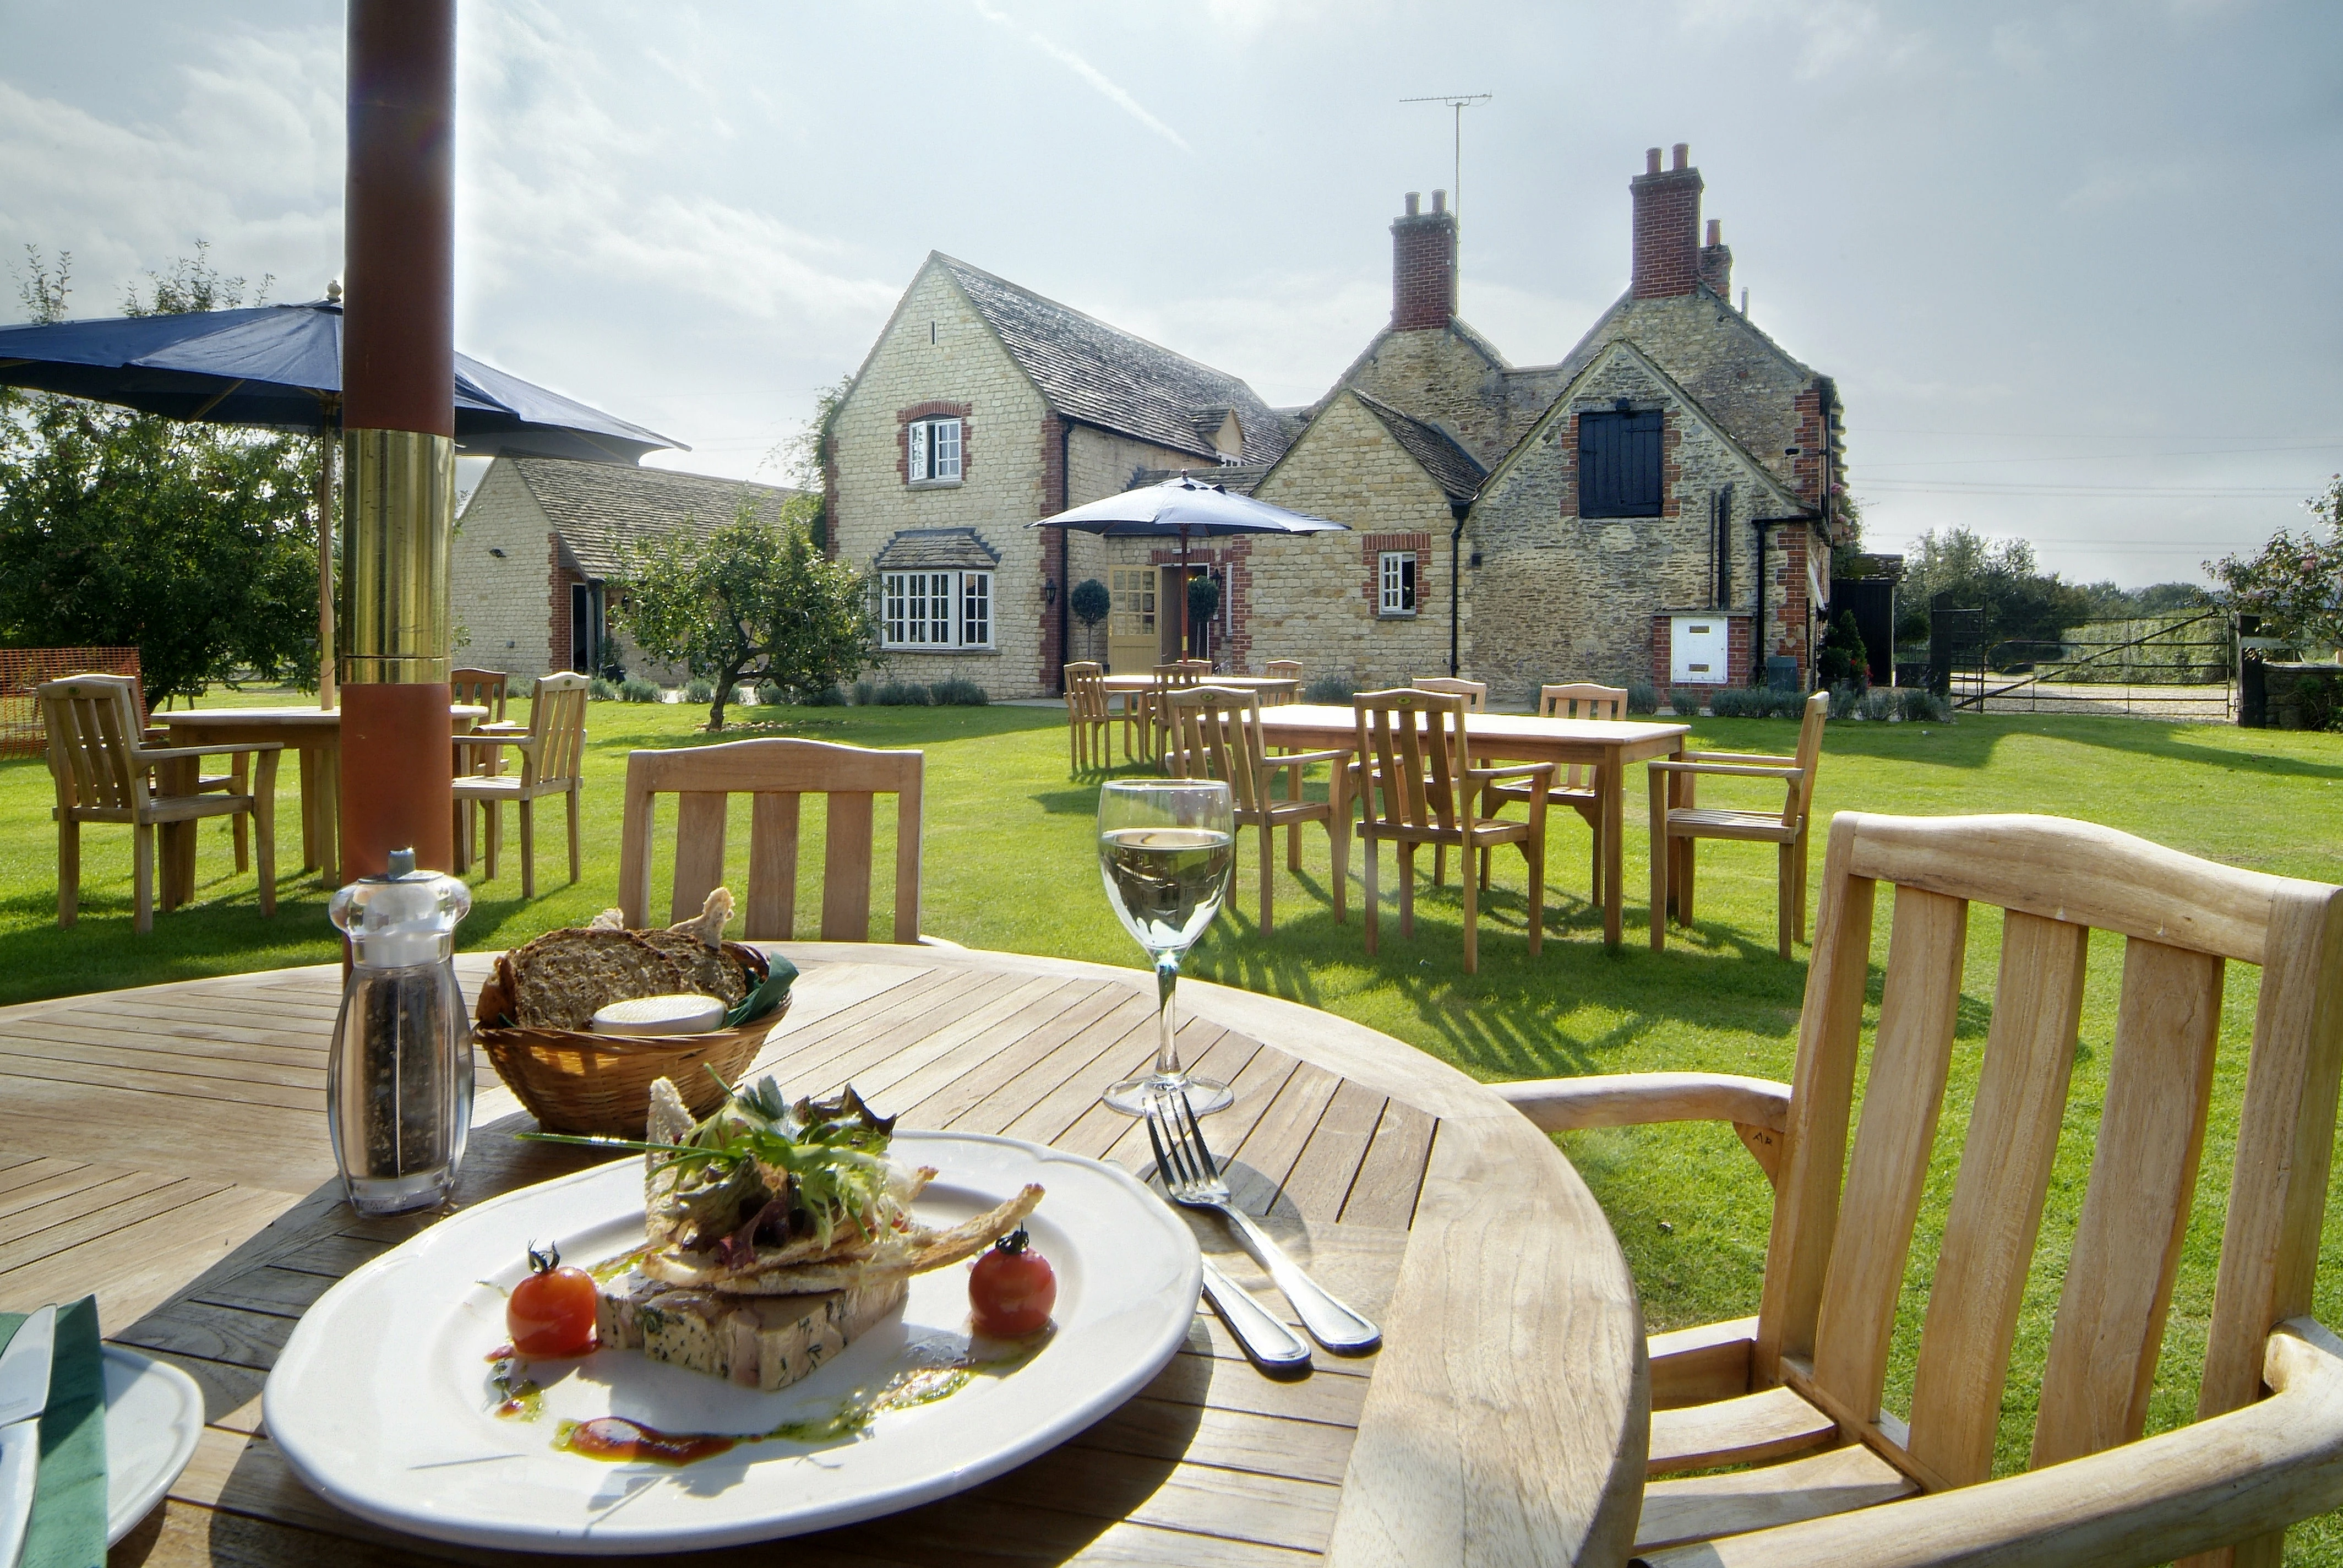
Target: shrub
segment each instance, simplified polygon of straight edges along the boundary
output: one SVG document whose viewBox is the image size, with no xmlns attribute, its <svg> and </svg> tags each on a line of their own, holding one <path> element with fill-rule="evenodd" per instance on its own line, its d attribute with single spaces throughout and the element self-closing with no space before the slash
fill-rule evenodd
<svg viewBox="0 0 2343 1568">
<path fill-rule="evenodd" d="M 1668 699 L 1671 710 L 1675 717 L 1684 718 L 1696 717 L 1700 712 L 1705 693 L 1700 689 L 1685 687 L 1671 689 Z"/>
<path fill-rule="evenodd" d="M 989 696 L 980 685 L 963 678 L 952 678 L 933 683 L 929 688 L 930 701 L 936 706 L 983 706 L 989 703 Z"/>
<path fill-rule="evenodd" d="M 1769 691 L 1769 716 L 1795 719 L 1802 719 L 1806 703 L 1812 693 L 1794 689 L 1775 689 Z"/>
<path fill-rule="evenodd" d="M 930 690 L 926 685 L 889 680 L 879 687 L 875 694 L 876 704 L 883 706 L 928 706 L 931 700 Z"/>
<path fill-rule="evenodd" d="M 854 704 L 860 706 L 870 706 L 876 702 L 878 687 L 876 682 L 868 678 L 855 681 L 852 691 Z"/>
<path fill-rule="evenodd" d="M 638 677 L 630 677 L 621 682 L 618 689 L 621 699 L 634 703 L 658 703 L 663 699 L 663 689 L 658 683 Z"/>
<path fill-rule="evenodd" d="M 1899 707 L 1896 694 L 1889 689 L 1875 687 L 1865 694 L 1857 715 L 1865 720 L 1885 721 L 1895 716 Z"/>
<path fill-rule="evenodd" d="M 1658 700 L 1655 688 L 1648 682 L 1634 681 L 1627 686 L 1628 696 L 1626 704 L 1627 711 L 1634 715 L 1656 715 L 1658 709 Z"/>
<path fill-rule="evenodd" d="M 1945 697 L 1920 687 L 1900 688 L 1895 692 L 1902 719 L 1907 721 L 1926 721 L 1950 722 L 1953 717 L 1949 700 Z"/>
<path fill-rule="evenodd" d="M 1111 610 L 1111 592 L 1101 581 L 1093 578 L 1085 579 L 1072 589 L 1069 605 L 1071 614 L 1088 628 L 1093 628 L 1107 618 Z"/>
<path fill-rule="evenodd" d="M 1831 719 L 1845 719 L 1859 717 L 1862 693 L 1850 681 L 1831 688 L 1828 715 Z"/>
<path fill-rule="evenodd" d="M 1348 705 L 1356 694 L 1356 684 L 1348 674 L 1333 675 L 1330 674 L 1310 681 L 1303 689 L 1303 698 L 1308 703 L 1328 705 Z"/>
<path fill-rule="evenodd" d="M 848 706 L 850 702 L 849 694 L 841 685 L 834 684 L 805 696 L 801 699 L 807 707 L 840 707 Z"/>
<path fill-rule="evenodd" d="M 1746 688 L 1723 688 L 1711 694 L 1709 706 L 1712 715 L 1718 718 L 1743 718 L 1762 716 L 1766 707 L 1762 691 Z"/>
<path fill-rule="evenodd" d="M 611 701 L 619 699 L 619 689 L 607 678 L 598 676 L 592 678 L 588 690 L 588 701 Z"/>
<path fill-rule="evenodd" d="M 708 678 L 696 677 L 688 681 L 684 689 L 684 700 L 696 705 L 711 702 L 714 696 L 714 685 Z"/>
</svg>

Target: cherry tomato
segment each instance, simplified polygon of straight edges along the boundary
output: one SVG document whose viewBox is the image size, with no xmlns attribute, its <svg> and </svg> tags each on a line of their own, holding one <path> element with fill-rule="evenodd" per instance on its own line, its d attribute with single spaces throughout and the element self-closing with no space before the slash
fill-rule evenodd
<svg viewBox="0 0 2343 1568">
<path fill-rule="evenodd" d="M 561 1358 L 586 1355 L 595 1348 L 597 1329 L 597 1286 L 588 1272 L 573 1266 L 560 1266 L 558 1250 L 550 1246 L 541 1252 L 531 1247 L 528 1253 L 531 1272 L 513 1288 L 508 1300 L 508 1327 L 515 1352 L 523 1357 Z"/>
<path fill-rule="evenodd" d="M 1048 1324 L 1058 1290 L 1053 1270 L 1046 1259 L 1031 1248 L 1028 1232 L 1021 1226 L 978 1259 L 970 1270 L 970 1289 L 973 1324 L 979 1333 L 995 1337 L 1019 1337 L 1035 1332 Z"/>
</svg>

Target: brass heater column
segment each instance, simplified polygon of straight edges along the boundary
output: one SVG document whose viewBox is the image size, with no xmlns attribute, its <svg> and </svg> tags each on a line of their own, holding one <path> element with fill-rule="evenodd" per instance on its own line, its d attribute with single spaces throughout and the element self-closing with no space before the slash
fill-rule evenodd
<svg viewBox="0 0 2343 1568">
<path fill-rule="evenodd" d="M 452 317 L 452 141 L 455 48 L 454 0 L 350 0 L 347 28 L 347 152 L 343 368 L 344 528 L 337 649 L 341 685 L 341 857 L 345 879 L 383 873 L 391 849 L 412 847 L 417 867 L 452 868 L 448 555 L 454 505 Z"/>
</svg>

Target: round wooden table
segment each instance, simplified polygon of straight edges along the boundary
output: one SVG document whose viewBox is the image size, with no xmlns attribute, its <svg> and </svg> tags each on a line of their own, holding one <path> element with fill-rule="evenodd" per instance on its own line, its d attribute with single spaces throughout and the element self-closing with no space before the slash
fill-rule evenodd
<svg viewBox="0 0 2343 1568">
<path fill-rule="evenodd" d="M 1328 1286 L 1383 1323 L 1385 1348 L 1364 1359 L 1326 1354 L 1299 1381 L 1272 1381 L 1252 1367 L 1207 1307 L 1172 1362 L 1132 1401 L 1060 1448 L 960 1496 L 840 1530 L 695 1559 L 729 1563 L 1151 1562 L 1186 1564 L 1624 1563 L 1639 1510 L 1650 1396 L 1637 1297 L 1608 1224 L 1554 1143 L 1470 1078 L 1384 1035 L 1293 1004 L 1192 980 L 1182 988 L 1186 1059 L 1237 1085 L 1238 1105 L 1206 1123 L 1242 1201 Z M 116 1564 L 470 1562 L 497 1555 L 396 1534 L 344 1514 L 300 1484 L 258 1428 L 262 1382 L 299 1316 L 336 1279 L 432 1221 L 362 1220 L 340 1202 L 322 1111 L 326 1047 L 338 997 L 338 970 L 323 965 L 0 1009 L 0 1310 L 96 1292 L 107 1337 L 176 1362 L 206 1388 L 209 1426 L 171 1498 L 116 1552 Z M 1154 1010 L 1143 971 L 939 946 L 779 944 L 804 970 L 791 1012 L 759 1060 L 792 1092 L 827 1092 L 847 1081 L 910 1126 L 1011 1134 L 1146 1170 L 1144 1130 L 1096 1104 L 1100 1091 L 1151 1059 Z M 580 1153 L 510 1137 L 533 1124 L 482 1064 L 484 1082 L 458 1201 L 464 1204 L 578 1167 Z M 1215 1219 L 1189 1215 L 1208 1254 L 1275 1308 L 1284 1303 Z M 468 954 L 458 971 L 476 987 L 488 960 Z"/>
</svg>

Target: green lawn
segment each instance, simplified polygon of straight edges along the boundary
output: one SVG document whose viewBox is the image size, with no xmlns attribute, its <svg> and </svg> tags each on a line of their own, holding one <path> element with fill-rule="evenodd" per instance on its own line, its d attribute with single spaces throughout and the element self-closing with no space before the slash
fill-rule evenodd
<svg viewBox="0 0 2343 1568">
<path fill-rule="evenodd" d="M 1331 920 L 1324 835 L 1306 837 L 1305 872 L 1281 881 L 1277 933 L 1264 943 L 1254 926 L 1252 839 L 1240 852 L 1237 917 L 1221 921 L 1190 961 L 1191 973 L 1278 994 L 1360 1020 L 1488 1079 L 1694 1067 L 1787 1078 L 1805 966 L 1775 957 L 1771 847 L 1703 846 L 1700 927 L 1654 956 L 1640 941 L 1645 870 L 1640 770 L 1630 778 L 1626 947 L 1606 953 L 1585 895 L 1586 836 L 1569 813 L 1554 826 L 1547 948 L 1534 963 L 1525 955 L 1520 859 L 1499 859 L 1499 886 L 1484 908 L 1481 974 L 1462 974 L 1455 890 L 1419 893 L 1417 937 L 1402 944 L 1388 910 L 1381 956 L 1363 955 L 1355 888 L 1348 926 Z M 1926 725 L 1835 725 L 1827 734 L 1817 809 L 1916 813 L 2036 810 L 2082 816 L 2236 865 L 2326 880 L 2343 879 L 2343 737 L 2251 731 L 2116 719 L 2009 717 Z M 967 944 L 1135 965 L 1140 956 L 1105 908 L 1089 841 L 1097 780 L 1069 776 L 1063 717 L 1051 709 L 747 709 L 766 729 L 869 745 L 921 747 L 929 755 L 923 929 Z M 224 828 L 206 828 L 196 907 L 159 917 L 150 938 L 130 933 L 127 830 L 85 829 L 83 922 L 70 932 L 55 928 L 48 778 L 40 761 L 0 761 L 0 1001 L 326 960 L 337 952 L 317 879 L 287 880 L 274 920 L 257 916 L 252 879 L 231 874 Z M 1753 1312 L 1770 1209 L 1765 1181 L 1727 1129 L 1704 1127 L 1577 1134 L 1564 1145 L 1613 1217 L 1656 1329 Z M 604 704 L 591 709 L 584 880 L 566 886 L 555 810 L 542 837 L 538 900 L 522 904 L 516 869 L 484 883 L 462 945 L 494 949 L 587 917 L 616 900 L 618 790 L 628 749 L 699 743 L 697 709 Z M 2001 1468 L 2023 1467 L 2038 1376 L 2105 1087 L 2121 944 L 2096 943 L 2073 1091 L 2006 1402 Z M 2237 970 L 2227 990 L 2221 1078 L 2151 1422 L 2160 1428 L 2187 1420 L 2207 1318 L 2255 992 L 2250 971 Z M 1974 925 L 1950 1096 L 1907 1290 L 1888 1402 L 1908 1398 L 1912 1352 L 1976 1077 L 2000 945 L 1997 920 Z M 1698 722 L 1695 745 L 1779 750 L 1791 743 L 1786 721 Z M 2289 1563 L 2343 1563 L 2343 1525 L 2331 1519 L 2296 1532 Z M 2343 1326 L 2343 1269 L 2331 1243 L 2321 1271 L 2320 1316 Z M 883 853 L 873 930 L 889 929 Z M 817 909 L 818 868 L 809 863 L 800 910 Z M 289 767 L 284 838 L 298 847 Z M 735 832 L 731 859 L 744 866 L 746 832 Z"/>
</svg>

